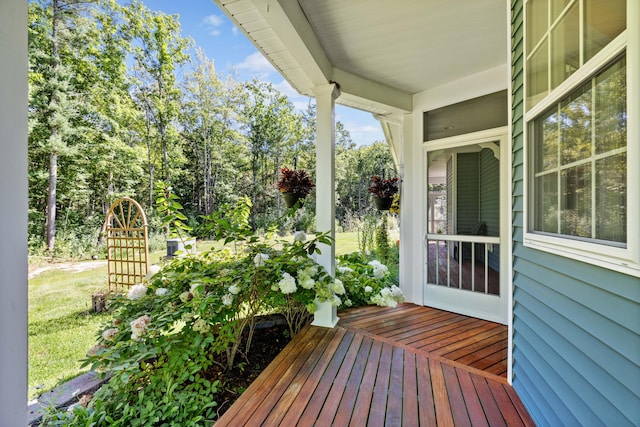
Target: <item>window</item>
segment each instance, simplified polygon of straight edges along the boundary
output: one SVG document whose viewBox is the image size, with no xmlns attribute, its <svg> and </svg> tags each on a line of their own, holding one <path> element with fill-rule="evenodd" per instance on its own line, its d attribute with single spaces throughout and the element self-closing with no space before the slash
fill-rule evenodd
<svg viewBox="0 0 640 427">
<path fill-rule="evenodd" d="M 637 228 L 628 219 L 632 211 L 637 216 L 637 204 L 627 190 L 630 175 L 629 165 L 640 163 L 638 150 L 627 148 L 630 127 L 637 136 L 637 120 L 627 120 L 630 109 L 627 80 L 632 78 L 636 85 L 639 77 L 628 74 L 628 54 L 636 54 L 638 46 L 627 42 L 627 2 L 623 0 L 527 0 L 525 6 L 525 108 L 527 155 L 527 195 L 525 244 L 534 247 L 633 274 L 640 275 L 640 239 Z"/>
<path fill-rule="evenodd" d="M 613 245 L 626 245 L 626 63 L 624 55 L 593 77 L 568 96 L 550 108 L 532 122 L 533 150 L 533 192 L 535 196 L 533 224 L 533 230 L 578 238 L 603 241 Z"/>
<path fill-rule="evenodd" d="M 533 107 L 568 78 L 618 36 L 626 29 L 626 0 L 528 0 L 526 6 L 527 102 L 527 108 Z M 581 12 L 584 18 L 580 21 Z"/>
</svg>

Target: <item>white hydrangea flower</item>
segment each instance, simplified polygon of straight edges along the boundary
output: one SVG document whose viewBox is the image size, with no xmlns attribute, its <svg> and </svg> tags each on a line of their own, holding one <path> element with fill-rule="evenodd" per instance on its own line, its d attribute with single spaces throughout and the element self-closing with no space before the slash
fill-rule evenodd
<svg viewBox="0 0 640 427">
<path fill-rule="evenodd" d="M 338 279 L 334 279 L 334 284 L 333 282 L 332 288 L 333 292 L 338 295 L 342 295 L 345 293 L 345 289 L 342 281 Z"/>
<path fill-rule="evenodd" d="M 161 271 L 161 267 L 159 265 L 155 264 L 154 264 L 149 267 L 148 272 L 145 278 L 147 279 L 145 280 L 150 280 L 153 276 Z"/>
<path fill-rule="evenodd" d="M 136 341 L 141 340 L 141 337 L 147 332 L 147 328 L 151 321 L 150 317 L 147 315 L 143 315 L 129 323 L 132 329 L 132 333 L 131 338 Z"/>
<path fill-rule="evenodd" d="M 203 286 L 202 283 L 199 283 L 195 282 L 190 285 L 190 291 L 194 296 L 198 294 L 199 292 L 198 288 L 201 286 Z"/>
<path fill-rule="evenodd" d="M 394 285 L 391 288 L 391 292 L 393 297 L 396 299 L 404 299 L 404 296 L 402 291 L 398 286 Z"/>
<path fill-rule="evenodd" d="M 269 259 L 269 254 L 259 253 L 254 257 L 254 263 L 256 267 L 259 267 L 264 265 L 266 260 Z"/>
<path fill-rule="evenodd" d="M 98 344 L 99 345 L 94 345 L 94 346 L 90 348 L 86 354 L 89 357 L 98 355 L 102 350 L 106 349 L 107 348 L 103 346 Z"/>
<path fill-rule="evenodd" d="M 318 274 L 318 265 L 316 264 L 313 265 L 308 267 L 304 269 L 304 273 L 310 277 L 313 277 Z"/>
<path fill-rule="evenodd" d="M 295 293 L 297 289 L 296 284 L 295 278 L 288 273 L 285 272 L 283 275 L 283 279 L 279 281 L 278 285 L 281 292 L 285 294 Z"/>
<path fill-rule="evenodd" d="M 185 291 L 179 295 L 179 299 L 184 303 L 188 302 L 189 301 L 193 298 L 193 296 L 190 291 Z"/>
<path fill-rule="evenodd" d="M 209 326 L 206 321 L 201 318 L 198 318 L 194 323 L 192 327 L 193 330 L 201 334 L 205 334 L 205 333 L 209 332 Z"/>
<path fill-rule="evenodd" d="M 333 295 L 331 298 L 331 305 L 335 307 L 337 307 L 341 305 L 342 303 L 341 299 L 336 295 Z"/>
<path fill-rule="evenodd" d="M 373 277 L 377 279 L 381 279 L 385 276 L 388 271 L 388 268 L 377 260 L 375 260 L 367 263 L 373 267 Z"/>
<path fill-rule="evenodd" d="M 305 232 L 303 231 L 296 231 L 294 234 L 294 241 L 299 242 L 303 242 L 307 240 L 307 237 Z"/>
<path fill-rule="evenodd" d="M 147 291 L 147 287 L 142 284 L 137 284 L 132 286 L 129 290 L 127 295 L 130 300 L 136 300 L 141 298 L 145 296 Z"/>
<path fill-rule="evenodd" d="M 350 267 L 346 266 L 337 266 L 337 268 L 338 272 L 343 274 L 351 272 L 353 272 L 353 271 Z"/>
<path fill-rule="evenodd" d="M 394 298 L 392 290 L 389 288 L 383 288 L 380 293 L 376 295 L 371 298 L 371 302 L 379 306 L 387 306 L 392 308 L 397 306 L 397 302 L 396 298 Z"/>
<path fill-rule="evenodd" d="M 374 289 L 370 286 L 365 286 L 364 291 L 366 293 L 371 293 L 373 290 Z"/>
<path fill-rule="evenodd" d="M 116 328 L 109 328 L 111 329 L 106 329 L 102 334 L 102 338 L 107 341 L 111 341 L 114 339 L 118 332 L 118 329 Z"/>
<path fill-rule="evenodd" d="M 155 295 L 158 296 L 163 296 L 167 294 L 168 293 L 168 289 L 164 288 L 158 288 L 157 290 L 156 288 Z"/>
<path fill-rule="evenodd" d="M 306 276 L 305 275 L 304 279 L 300 278 L 299 279 L 298 281 L 301 287 L 305 289 L 312 289 L 315 285 L 315 280 L 310 277 Z"/>
<path fill-rule="evenodd" d="M 228 289 L 231 294 L 236 295 L 241 291 L 241 288 L 239 286 L 235 285 L 230 285 Z"/>
<path fill-rule="evenodd" d="M 230 306 L 232 303 L 234 298 L 232 294 L 225 294 L 222 298 L 222 303 L 226 306 Z"/>
</svg>

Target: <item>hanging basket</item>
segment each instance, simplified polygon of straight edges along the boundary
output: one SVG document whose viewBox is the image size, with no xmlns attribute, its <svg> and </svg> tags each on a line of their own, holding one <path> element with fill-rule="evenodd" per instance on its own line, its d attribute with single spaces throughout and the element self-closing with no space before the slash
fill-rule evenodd
<svg viewBox="0 0 640 427">
<path fill-rule="evenodd" d="M 391 206 L 393 201 L 393 197 L 386 197 L 382 198 L 375 196 L 374 195 L 373 199 L 377 209 L 381 211 L 385 211 L 389 210 Z"/>
<path fill-rule="evenodd" d="M 298 200 L 303 199 L 304 199 L 304 196 L 300 194 L 291 192 L 283 192 L 282 194 L 287 208 L 291 208 L 295 205 Z"/>
</svg>

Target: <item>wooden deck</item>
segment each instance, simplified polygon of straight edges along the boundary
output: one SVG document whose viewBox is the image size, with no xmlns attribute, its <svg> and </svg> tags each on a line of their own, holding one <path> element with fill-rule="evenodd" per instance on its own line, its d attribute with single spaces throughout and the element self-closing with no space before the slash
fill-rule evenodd
<svg viewBox="0 0 640 427">
<path fill-rule="evenodd" d="M 402 304 L 396 308 L 366 307 L 341 312 L 339 325 L 332 329 L 308 326 L 291 342 L 217 422 L 214 426 L 384 426 L 531 426 L 535 425 L 504 376 L 506 368 L 506 326 L 411 304 Z"/>
</svg>

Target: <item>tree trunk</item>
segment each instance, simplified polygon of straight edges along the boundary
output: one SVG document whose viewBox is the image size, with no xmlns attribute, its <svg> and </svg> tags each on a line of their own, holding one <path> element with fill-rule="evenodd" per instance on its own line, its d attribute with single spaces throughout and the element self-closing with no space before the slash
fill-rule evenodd
<svg viewBox="0 0 640 427">
<path fill-rule="evenodd" d="M 56 226 L 55 227 L 56 214 L 57 167 L 58 163 L 57 140 L 59 136 L 57 126 L 50 123 L 50 138 L 51 144 L 48 196 L 46 222 L 45 226 L 46 230 L 46 243 L 48 252 L 52 253 L 55 246 L 55 238 Z M 53 0 L 52 5 L 52 43 L 53 75 L 57 75 L 57 70 L 59 66 L 59 54 L 57 46 L 59 5 L 58 0 Z M 58 106 L 58 95 L 54 89 L 49 102 L 50 111 L 55 111 Z"/>
<path fill-rule="evenodd" d="M 56 199 L 57 177 L 57 162 L 58 156 L 54 150 L 50 156 L 49 185 L 46 224 L 46 239 L 47 249 L 50 253 L 53 251 L 55 243 L 55 235 L 56 229 L 55 225 L 56 215 Z"/>
</svg>

